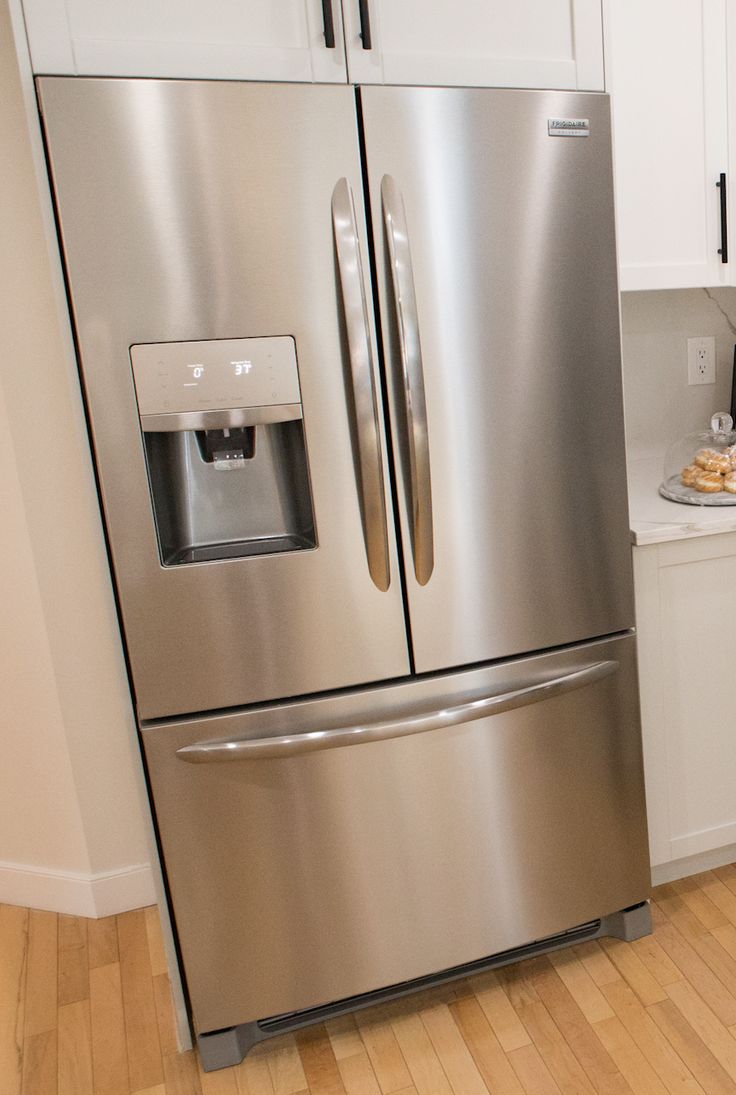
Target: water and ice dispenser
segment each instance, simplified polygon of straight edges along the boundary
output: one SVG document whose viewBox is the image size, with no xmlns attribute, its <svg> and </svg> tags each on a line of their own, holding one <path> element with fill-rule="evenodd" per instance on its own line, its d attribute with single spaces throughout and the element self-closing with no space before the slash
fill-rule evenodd
<svg viewBox="0 0 736 1095">
<path fill-rule="evenodd" d="M 302 408 L 294 339 L 287 336 L 133 345 L 130 350 L 161 560 L 167 566 L 314 548 L 316 540 L 304 436 Z"/>
</svg>

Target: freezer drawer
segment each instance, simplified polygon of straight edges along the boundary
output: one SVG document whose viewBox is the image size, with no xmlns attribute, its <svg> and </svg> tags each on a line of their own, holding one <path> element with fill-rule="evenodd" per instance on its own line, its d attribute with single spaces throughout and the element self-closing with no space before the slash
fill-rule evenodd
<svg viewBox="0 0 736 1095">
<path fill-rule="evenodd" d="M 198 1034 L 323 1003 L 458 965 L 592 920 L 646 899 L 649 882 L 633 636 L 626 636 L 550 654 L 413 682 L 224 716 L 146 726 L 142 732 L 185 972 Z"/>
</svg>

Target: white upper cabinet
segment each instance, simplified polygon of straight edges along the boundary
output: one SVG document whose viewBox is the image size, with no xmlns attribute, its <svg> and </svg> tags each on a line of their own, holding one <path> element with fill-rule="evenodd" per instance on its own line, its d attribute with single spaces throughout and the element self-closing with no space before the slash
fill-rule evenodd
<svg viewBox="0 0 736 1095">
<path fill-rule="evenodd" d="M 356 83 L 481 86 L 600 90 L 604 89 L 601 8 L 599 0 L 431 0 L 343 0 L 349 80 Z M 370 27 L 370 48 L 366 48 L 365 25 Z"/>
<path fill-rule="evenodd" d="M 735 280 L 730 271 L 734 263 L 721 262 L 720 173 L 728 173 L 729 132 L 727 87 L 726 0 L 618 0 L 608 0 L 606 14 L 606 84 L 612 95 L 621 289 L 661 289 L 723 285 Z"/>
<path fill-rule="evenodd" d="M 190 0 L 23 0 L 34 72 L 63 74 L 334 82 L 527 87 L 601 90 L 603 86 L 602 0 L 341 0 L 220 0 L 213 6 Z M 332 21 L 335 45 L 329 49 L 326 32 Z"/>
<path fill-rule="evenodd" d="M 323 5 L 322 0 L 218 0 L 215 5 L 190 0 L 23 0 L 33 67 L 36 73 L 124 76 L 140 76 L 334 82 L 346 82 L 342 20 L 339 0 Z M 334 31 L 334 47 L 327 48 L 325 22 L 331 12 Z"/>
</svg>

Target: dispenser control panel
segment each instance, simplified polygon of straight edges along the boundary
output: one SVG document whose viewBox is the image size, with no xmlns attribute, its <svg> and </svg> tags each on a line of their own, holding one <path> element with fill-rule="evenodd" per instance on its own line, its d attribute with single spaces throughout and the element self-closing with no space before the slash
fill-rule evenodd
<svg viewBox="0 0 736 1095">
<path fill-rule="evenodd" d="M 301 403 L 294 339 L 290 335 L 221 340 L 138 344 L 129 348 L 140 416 L 224 410 Z"/>
</svg>

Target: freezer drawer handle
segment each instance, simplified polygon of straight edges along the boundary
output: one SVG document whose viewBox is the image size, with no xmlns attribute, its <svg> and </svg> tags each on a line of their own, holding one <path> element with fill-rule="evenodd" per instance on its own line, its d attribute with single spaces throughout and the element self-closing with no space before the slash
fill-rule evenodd
<svg viewBox="0 0 736 1095">
<path fill-rule="evenodd" d="M 403 197 L 394 179 L 386 174 L 381 181 L 382 205 L 395 307 L 402 367 L 410 472 L 412 543 L 416 581 L 423 586 L 429 581 L 434 567 L 433 521 L 428 429 L 422 358 L 410 246 Z"/>
<path fill-rule="evenodd" d="M 177 756 L 188 763 L 203 763 L 289 757 L 311 752 L 370 742 L 389 740 L 459 725 L 533 704 L 594 684 L 618 670 L 619 662 L 612 660 L 601 661 L 550 680 L 452 706 L 412 715 L 399 719 L 275 737 L 228 741 L 200 742 L 177 749 Z"/>
<path fill-rule="evenodd" d="M 389 551 L 385 491 L 379 421 L 363 270 L 357 229 L 353 194 L 347 179 L 342 177 L 335 186 L 332 197 L 332 215 L 353 393 L 359 463 L 358 486 L 362 512 L 365 547 L 370 576 L 377 588 L 383 592 L 388 590 L 390 583 Z"/>
</svg>

